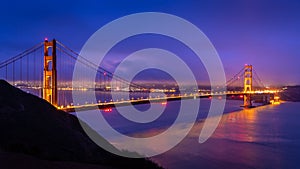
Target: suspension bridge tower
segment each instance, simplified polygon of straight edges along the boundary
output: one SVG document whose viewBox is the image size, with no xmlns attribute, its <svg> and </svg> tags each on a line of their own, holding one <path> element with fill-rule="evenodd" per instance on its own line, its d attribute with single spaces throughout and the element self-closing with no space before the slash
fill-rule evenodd
<svg viewBox="0 0 300 169">
<path fill-rule="evenodd" d="M 253 80 L 252 78 L 253 76 L 252 72 L 253 68 L 252 65 L 248 65 L 246 64 L 244 68 L 244 107 L 251 107 L 252 105 L 251 100 L 251 96 Z"/>
<path fill-rule="evenodd" d="M 49 40 L 45 39 L 44 44 L 44 63 L 43 82 L 43 88 L 42 86 L 43 94 L 43 99 L 44 99 L 50 103 L 55 106 L 57 106 L 57 79 L 56 60 L 56 40 L 54 39 L 51 41 L 47 41 Z"/>
</svg>

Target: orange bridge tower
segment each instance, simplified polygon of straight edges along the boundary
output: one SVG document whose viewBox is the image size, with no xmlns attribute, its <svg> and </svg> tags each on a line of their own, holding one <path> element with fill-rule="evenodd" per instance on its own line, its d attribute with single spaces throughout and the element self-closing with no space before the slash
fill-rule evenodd
<svg viewBox="0 0 300 169">
<path fill-rule="evenodd" d="M 246 64 L 244 68 L 244 107 L 251 107 L 252 105 L 251 100 L 251 96 L 253 81 L 252 76 L 253 78 L 252 69 L 253 71 L 253 67 L 252 65 L 248 65 Z"/>
<path fill-rule="evenodd" d="M 49 40 L 45 39 L 44 44 L 44 62 L 43 81 L 43 88 L 42 86 L 43 94 L 43 99 L 44 99 L 50 103 L 55 106 L 57 106 L 57 79 L 56 60 L 56 40 L 54 39 L 51 41 L 47 41 Z"/>
</svg>

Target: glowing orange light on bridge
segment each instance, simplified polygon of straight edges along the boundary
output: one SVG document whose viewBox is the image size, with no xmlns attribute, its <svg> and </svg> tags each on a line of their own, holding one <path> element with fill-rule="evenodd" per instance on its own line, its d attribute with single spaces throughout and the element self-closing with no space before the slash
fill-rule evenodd
<svg viewBox="0 0 300 169">
<path fill-rule="evenodd" d="M 162 102 L 161 105 L 167 105 L 167 102 Z"/>
<path fill-rule="evenodd" d="M 105 107 L 104 112 L 112 112 L 112 108 L 106 108 Z"/>
</svg>

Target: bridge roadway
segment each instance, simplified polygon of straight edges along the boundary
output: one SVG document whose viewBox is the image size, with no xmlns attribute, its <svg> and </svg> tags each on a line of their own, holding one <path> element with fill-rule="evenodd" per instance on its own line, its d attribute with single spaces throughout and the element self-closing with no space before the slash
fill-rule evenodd
<svg viewBox="0 0 300 169">
<path fill-rule="evenodd" d="M 220 99 L 222 99 L 224 96 L 229 97 L 227 96 L 240 95 L 245 95 L 258 96 L 269 95 L 273 95 L 279 91 L 271 90 L 266 90 L 264 91 L 254 91 L 250 92 L 236 91 L 218 92 L 210 93 L 199 93 L 191 94 L 177 95 L 179 96 L 174 95 L 158 98 L 149 98 L 133 100 L 129 100 L 115 101 L 99 103 L 90 104 L 78 105 L 72 105 L 74 106 L 69 105 L 65 107 L 56 107 L 59 109 L 69 113 L 75 112 L 85 111 L 89 110 L 102 109 L 106 110 L 117 106 L 124 106 L 142 104 L 147 104 L 151 102 L 159 102 L 164 104 L 168 101 L 172 101 L 184 99 L 188 99 L 205 98 L 214 97 Z"/>
</svg>

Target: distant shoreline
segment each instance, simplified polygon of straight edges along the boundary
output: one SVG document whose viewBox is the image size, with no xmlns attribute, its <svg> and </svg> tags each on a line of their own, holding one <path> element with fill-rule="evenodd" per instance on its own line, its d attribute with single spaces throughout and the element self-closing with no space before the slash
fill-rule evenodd
<svg viewBox="0 0 300 169">
<path fill-rule="evenodd" d="M 284 88 L 284 92 L 283 90 L 280 94 L 279 92 L 280 96 L 280 99 L 284 101 L 299 102 L 300 102 L 300 86 L 296 85 L 298 86 L 288 86 Z"/>
</svg>

